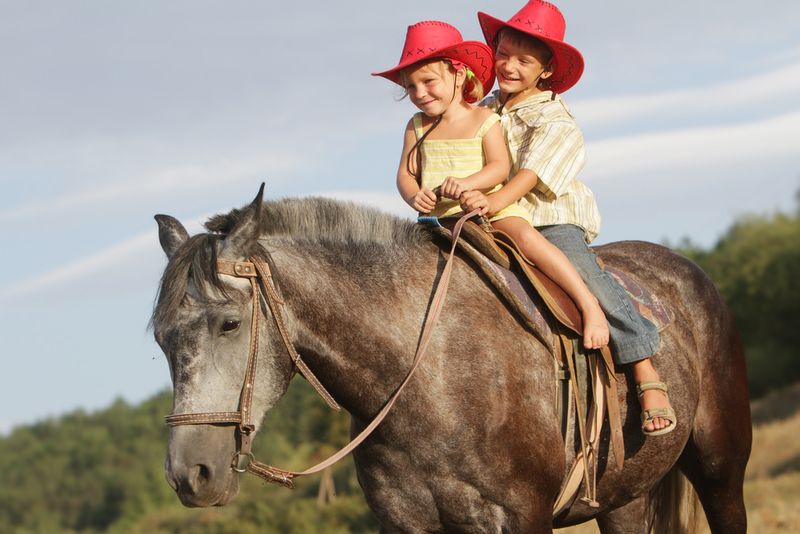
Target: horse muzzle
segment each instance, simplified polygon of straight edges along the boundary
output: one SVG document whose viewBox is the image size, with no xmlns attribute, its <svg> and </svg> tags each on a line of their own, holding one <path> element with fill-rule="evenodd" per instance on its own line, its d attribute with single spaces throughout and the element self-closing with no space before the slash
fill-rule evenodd
<svg viewBox="0 0 800 534">
<path fill-rule="evenodd" d="M 232 427 L 220 427 L 205 425 L 201 427 L 191 427 L 173 428 L 170 433 L 167 457 L 165 463 L 165 477 L 170 486 L 174 489 L 180 500 L 186 507 L 199 507 L 222 506 L 231 501 L 238 493 L 238 478 L 232 468 L 231 461 L 235 451 L 235 439 Z"/>
</svg>

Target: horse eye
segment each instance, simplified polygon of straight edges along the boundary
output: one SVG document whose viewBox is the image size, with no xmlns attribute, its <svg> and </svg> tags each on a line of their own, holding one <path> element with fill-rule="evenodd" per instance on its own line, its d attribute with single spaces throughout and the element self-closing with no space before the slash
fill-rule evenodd
<svg viewBox="0 0 800 534">
<path fill-rule="evenodd" d="M 230 332 L 238 329 L 241 323 L 239 320 L 229 319 L 223 322 L 222 327 L 222 332 Z"/>
</svg>

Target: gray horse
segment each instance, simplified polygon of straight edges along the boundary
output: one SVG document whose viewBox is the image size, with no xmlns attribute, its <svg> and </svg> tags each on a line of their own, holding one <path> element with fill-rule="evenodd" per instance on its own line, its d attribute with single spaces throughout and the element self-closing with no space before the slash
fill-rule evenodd
<svg viewBox="0 0 800 534">
<path fill-rule="evenodd" d="M 621 471 L 609 460 L 608 439 L 601 442 L 597 492 L 600 508 L 590 508 L 579 500 L 553 521 L 552 507 L 568 465 L 557 419 L 552 355 L 520 323 L 464 258 L 456 258 L 449 293 L 424 361 L 386 419 L 354 453 L 358 477 L 368 503 L 385 532 L 550 532 L 554 528 L 596 519 L 603 533 L 645 532 L 654 524 L 653 501 L 664 482 L 684 472 L 699 496 L 713 533 L 745 533 L 746 517 L 742 493 L 744 473 L 751 446 L 751 428 L 744 358 L 732 317 L 711 282 L 697 266 L 661 246 L 639 242 L 622 242 L 598 248 L 606 263 L 633 273 L 675 311 L 676 321 L 662 333 L 662 347 L 653 362 L 670 388 L 679 426 L 671 434 L 645 438 L 639 427 L 639 406 L 622 373 L 618 373 L 626 459 Z M 161 243 L 169 259 L 152 319 L 155 337 L 168 359 L 174 390 L 174 413 L 236 412 L 239 408 L 251 330 L 251 288 L 246 279 L 216 273 L 217 259 L 238 261 L 257 255 L 268 263 L 283 301 L 287 335 L 312 371 L 351 416 L 354 435 L 368 424 L 403 380 L 411 364 L 444 258 L 429 232 L 415 224 L 363 207 L 322 199 L 299 199 L 262 203 L 261 192 L 251 205 L 208 221 L 208 232 L 191 237 L 174 217 L 156 215 Z M 224 505 L 237 495 L 238 479 L 232 463 L 241 441 L 234 427 L 216 424 L 192 424 L 171 428 L 166 463 L 167 478 L 185 506 Z M 287 389 L 295 369 L 267 309 L 258 326 L 257 380 L 252 390 L 252 412 L 256 433 L 269 432 L 259 424 Z"/>
</svg>

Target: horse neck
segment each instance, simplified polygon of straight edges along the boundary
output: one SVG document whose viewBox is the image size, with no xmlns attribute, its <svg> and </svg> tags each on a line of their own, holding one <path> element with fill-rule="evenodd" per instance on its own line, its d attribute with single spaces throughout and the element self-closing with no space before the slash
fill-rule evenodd
<svg viewBox="0 0 800 534">
<path fill-rule="evenodd" d="M 269 247 L 275 266 L 275 277 L 286 301 L 290 328 L 298 351 L 318 378 L 340 403 L 354 415 L 374 413 L 403 378 L 412 360 L 436 272 L 436 255 L 415 254 L 379 253 L 355 257 L 335 245 L 286 244 Z"/>
</svg>

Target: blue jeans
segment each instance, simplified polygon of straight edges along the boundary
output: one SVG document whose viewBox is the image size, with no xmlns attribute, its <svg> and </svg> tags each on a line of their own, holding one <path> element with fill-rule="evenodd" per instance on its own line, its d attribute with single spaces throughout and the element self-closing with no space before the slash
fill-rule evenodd
<svg viewBox="0 0 800 534">
<path fill-rule="evenodd" d="M 628 294 L 615 279 L 598 265 L 596 255 L 586 244 L 584 230 L 577 226 L 568 224 L 537 227 L 538 231 L 565 254 L 574 265 L 588 287 L 598 300 L 608 320 L 610 333 L 610 343 L 615 363 L 620 364 L 627 364 L 648 358 L 657 352 L 660 346 L 660 338 L 657 327 L 651 322 L 643 317 L 634 307 Z"/>
</svg>

